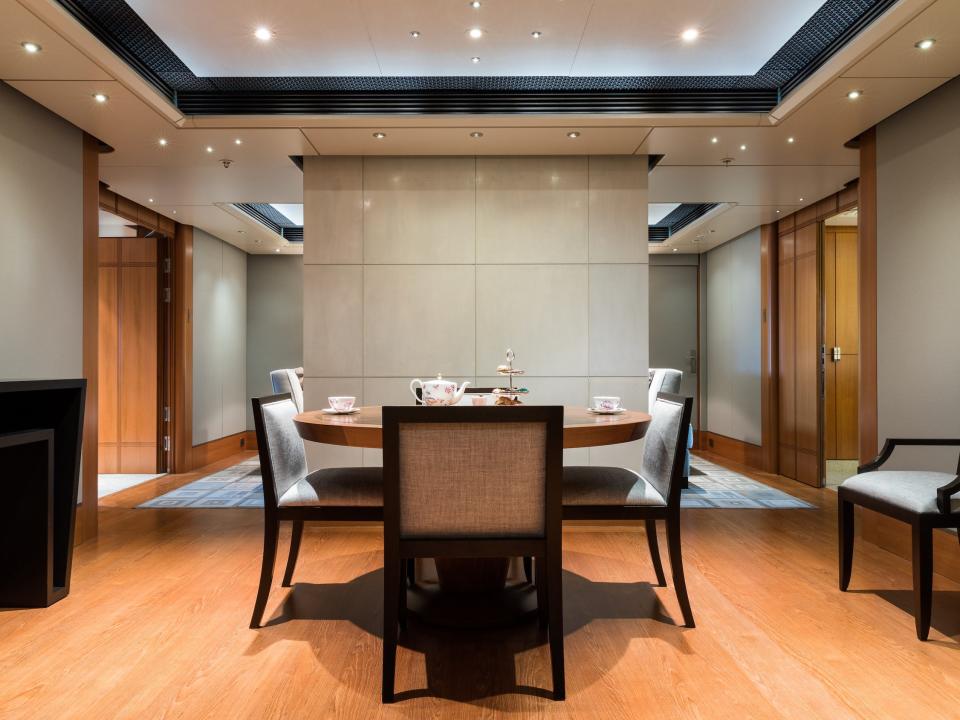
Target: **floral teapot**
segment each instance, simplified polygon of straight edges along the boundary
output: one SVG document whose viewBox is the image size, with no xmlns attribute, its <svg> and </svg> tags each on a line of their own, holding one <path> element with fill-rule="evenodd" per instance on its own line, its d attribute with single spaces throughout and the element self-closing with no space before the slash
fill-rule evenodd
<svg viewBox="0 0 960 720">
<path fill-rule="evenodd" d="M 417 398 L 416 386 L 421 387 L 423 405 L 456 405 L 461 399 L 470 382 L 466 381 L 458 387 L 456 383 L 448 380 L 444 380 L 439 373 L 435 379 L 424 381 L 413 379 L 410 384 L 410 392 Z"/>
</svg>

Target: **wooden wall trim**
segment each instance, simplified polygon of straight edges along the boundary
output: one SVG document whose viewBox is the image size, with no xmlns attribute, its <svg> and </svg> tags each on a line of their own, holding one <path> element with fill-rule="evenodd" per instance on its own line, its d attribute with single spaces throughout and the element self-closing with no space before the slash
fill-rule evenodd
<svg viewBox="0 0 960 720">
<path fill-rule="evenodd" d="M 84 132 L 82 140 L 82 235 L 83 251 L 82 274 L 83 278 L 82 317 L 82 371 L 87 383 L 82 436 L 83 450 L 81 477 L 83 499 L 77 509 L 75 545 L 96 538 L 98 533 L 98 447 L 99 301 L 99 221 L 98 210 L 99 188 L 99 142 L 92 136 Z"/>
<path fill-rule="evenodd" d="M 761 295 L 761 410 L 762 470 L 771 473 L 778 473 L 779 404 L 778 303 L 778 276 L 779 254 L 778 229 L 776 224 L 767 224 L 760 227 Z"/>
<path fill-rule="evenodd" d="M 99 182 L 97 195 L 99 208 L 121 217 L 149 230 L 160 232 L 168 237 L 172 237 L 175 232 L 175 221 L 160 214 L 152 209 L 137 203 L 112 191 L 105 183 Z"/>
<path fill-rule="evenodd" d="M 234 434 L 192 447 L 192 454 L 193 470 L 197 469 L 226 458 L 232 455 L 245 450 L 256 450 L 256 440 L 254 431 L 242 431 Z"/>
<path fill-rule="evenodd" d="M 764 454 L 763 447 L 708 431 L 700 431 L 696 433 L 695 448 L 710 452 L 755 470 L 764 472 Z"/>
<path fill-rule="evenodd" d="M 173 245 L 173 267 L 172 290 L 174 313 L 172 338 L 173 370 L 173 400 L 171 438 L 173 445 L 171 457 L 171 471 L 175 473 L 190 472 L 194 466 L 192 458 L 192 399 L 193 327 L 192 323 L 193 309 L 193 226 L 176 224 Z"/>
<path fill-rule="evenodd" d="M 859 186 L 858 237 L 860 350 L 859 355 L 859 456 L 862 463 L 874 459 L 878 450 L 878 418 L 877 355 L 877 179 L 876 156 L 876 128 L 871 128 L 860 136 L 860 156 L 861 174 Z"/>
</svg>

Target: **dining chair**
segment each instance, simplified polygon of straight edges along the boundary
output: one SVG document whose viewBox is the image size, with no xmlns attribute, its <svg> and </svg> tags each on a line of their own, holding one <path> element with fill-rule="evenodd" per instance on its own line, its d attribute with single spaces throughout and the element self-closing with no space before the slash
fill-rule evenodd
<svg viewBox="0 0 960 720">
<path fill-rule="evenodd" d="M 298 376 L 295 369 L 278 369 L 270 372 L 271 383 L 274 394 L 278 394 L 289 393 L 291 396 L 299 412 L 303 412 L 304 404 L 302 387 Z"/>
<path fill-rule="evenodd" d="M 299 411 L 289 393 L 252 399 L 253 410 L 262 478 L 264 506 L 264 545 L 260 581 L 250 626 L 255 629 L 261 623 L 273 578 L 281 521 L 292 521 L 292 533 L 287 564 L 282 583 L 284 587 L 290 587 L 302 539 L 304 521 L 358 521 L 381 520 L 383 516 L 383 486 L 381 469 L 374 467 L 327 468 L 308 473 L 304 447 L 293 421 Z"/>
<path fill-rule="evenodd" d="M 695 627 L 686 587 L 682 563 L 680 516 L 681 482 L 693 398 L 660 392 L 651 409 L 652 419 L 646 434 L 640 473 L 621 467 L 579 466 L 565 467 L 563 473 L 563 518 L 571 520 L 644 520 L 649 551 L 659 586 L 665 586 L 666 582 L 659 552 L 656 521 L 665 521 L 673 583 L 685 624 L 689 628 Z"/>
<path fill-rule="evenodd" d="M 854 539 L 854 506 L 858 505 L 909 524 L 912 529 L 912 555 L 914 610 L 917 637 L 923 642 L 928 638 L 931 620 L 933 559 L 932 537 L 934 528 L 960 529 L 960 498 L 953 497 L 960 492 L 960 460 L 955 474 L 939 472 L 900 470 L 880 471 L 898 446 L 942 447 L 960 446 L 960 439 L 887 439 L 878 457 L 869 463 L 858 467 L 858 473 L 844 481 L 838 488 L 839 587 L 842 592 L 847 590 L 851 579 Z"/>
<path fill-rule="evenodd" d="M 407 407 L 383 407 L 384 519 L 384 613 L 382 698 L 385 704 L 394 700 L 395 662 L 400 621 L 406 607 L 406 585 L 402 577 L 405 561 L 411 558 L 468 558 L 529 556 L 536 558 L 539 612 L 547 617 L 554 699 L 562 700 L 565 695 L 562 616 L 561 555 L 562 546 L 561 503 L 563 408 L 559 406 L 475 407 Z"/>
</svg>

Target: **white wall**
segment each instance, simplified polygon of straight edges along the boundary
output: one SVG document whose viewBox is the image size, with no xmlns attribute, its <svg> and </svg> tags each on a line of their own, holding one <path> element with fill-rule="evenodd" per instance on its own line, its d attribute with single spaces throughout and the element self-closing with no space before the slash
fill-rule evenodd
<svg viewBox="0 0 960 720">
<path fill-rule="evenodd" d="M 0 233 L 0 378 L 73 378 L 82 377 L 82 252 L 82 132 L 0 81 L 0 215 L 3 219 L 3 229 Z"/>
<path fill-rule="evenodd" d="M 877 133 L 878 375 L 878 426 L 880 443 L 887 437 L 960 437 L 960 320 L 956 317 L 960 304 L 960 230 L 957 221 L 957 202 L 960 192 L 960 82 L 954 79 L 880 124 Z M 957 463 L 957 450 L 897 450 L 891 464 L 955 472 Z"/>
<path fill-rule="evenodd" d="M 516 365 L 529 371 L 523 382 L 533 391 L 528 402 L 584 406 L 593 394 L 620 394 L 629 408 L 646 408 L 648 355 L 647 157 L 624 157 L 480 157 L 393 158 L 321 157 L 305 159 L 304 352 L 306 404 L 311 407 L 325 406 L 328 394 L 355 394 L 363 404 L 410 404 L 409 379 L 442 374 L 488 386 L 499 382 L 494 373 L 509 345 L 517 355 Z M 568 452 L 567 462 L 639 465 L 639 448 L 636 444 Z M 309 444 L 312 465 L 379 463 L 379 453 Z"/>
<path fill-rule="evenodd" d="M 197 445 L 246 430 L 247 397 L 246 378 L 246 253 L 194 227 L 193 264 L 193 444 Z"/>
<path fill-rule="evenodd" d="M 247 255 L 247 365 L 246 370 L 247 398 L 273 394 L 269 376 L 270 370 L 303 366 L 303 258 L 299 255 L 270 255 Z M 247 430 L 254 430 L 252 408 L 247 400 Z"/>
<path fill-rule="evenodd" d="M 760 232 L 757 228 L 706 253 L 702 261 L 702 276 L 705 286 L 705 347 L 701 347 L 701 370 L 705 365 L 706 379 L 701 378 L 705 398 L 704 402 L 705 414 L 700 418 L 706 430 L 756 445 L 761 445 L 761 300 L 760 277 Z"/>
</svg>

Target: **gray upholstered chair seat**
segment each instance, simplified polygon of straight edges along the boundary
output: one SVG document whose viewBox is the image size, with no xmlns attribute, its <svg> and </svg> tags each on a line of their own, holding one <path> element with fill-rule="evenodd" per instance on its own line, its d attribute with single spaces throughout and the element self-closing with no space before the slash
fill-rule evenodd
<svg viewBox="0 0 960 720">
<path fill-rule="evenodd" d="M 299 480 L 283 493 L 279 500 L 279 507 L 315 506 L 338 507 L 381 507 L 383 503 L 383 477 L 381 468 L 371 467 L 320 468 Z"/>
<path fill-rule="evenodd" d="M 620 467 L 571 466 L 563 468 L 563 505 L 602 506 L 667 506 L 666 501 L 657 489 L 635 471 Z"/>
<path fill-rule="evenodd" d="M 915 513 L 937 513 L 937 489 L 953 481 L 956 475 L 942 472 L 910 471 L 874 471 L 856 475 L 846 480 L 841 486 L 849 490 L 863 495 Z M 954 513 L 960 512 L 960 497 L 953 497 L 950 511 Z"/>
</svg>

